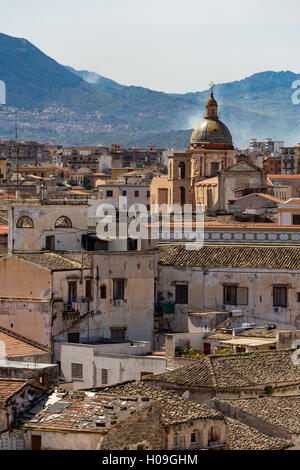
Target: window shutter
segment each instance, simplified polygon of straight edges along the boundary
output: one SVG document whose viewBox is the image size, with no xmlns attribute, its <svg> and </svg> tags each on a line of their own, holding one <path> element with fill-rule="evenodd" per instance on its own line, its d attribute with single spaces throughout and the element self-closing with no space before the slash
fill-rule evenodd
<svg viewBox="0 0 300 470">
<path fill-rule="evenodd" d="M 107 385 L 108 383 L 108 369 L 101 369 L 101 381 L 103 385 Z"/>
<path fill-rule="evenodd" d="M 82 379 L 83 377 L 83 364 L 79 364 L 73 363 L 71 365 L 71 371 L 72 379 Z"/>
<path fill-rule="evenodd" d="M 248 288 L 244 287 L 238 287 L 237 290 L 237 305 L 248 305 Z"/>
</svg>

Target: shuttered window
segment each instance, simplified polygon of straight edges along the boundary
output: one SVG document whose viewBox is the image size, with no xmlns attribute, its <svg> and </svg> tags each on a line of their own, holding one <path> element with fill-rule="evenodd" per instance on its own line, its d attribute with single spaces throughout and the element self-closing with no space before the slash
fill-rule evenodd
<svg viewBox="0 0 300 470">
<path fill-rule="evenodd" d="M 125 340 L 125 338 L 126 328 L 111 328 L 111 338 L 112 340 L 121 341 Z"/>
<path fill-rule="evenodd" d="M 176 284 L 176 304 L 188 305 L 188 285 L 184 285 Z"/>
<path fill-rule="evenodd" d="M 287 287 L 285 286 L 273 286 L 273 306 L 286 307 L 287 305 Z"/>
<path fill-rule="evenodd" d="M 124 280 L 116 279 L 114 280 L 113 281 L 113 296 L 114 300 L 124 300 L 125 283 Z"/>
<path fill-rule="evenodd" d="M 248 305 L 248 288 L 244 287 L 232 286 L 226 286 L 225 284 L 224 289 L 224 304 L 227 305 L 235 305 L 233 306 L 242 305 Z"/>
<path fill-rule="evenodd" d="M 237 287 L 237 305 L 248 305 L 248 288 L 244 287 Z"/>
<path fill-rule="evenodd" d="M 90 279 L 86 279 L 85 283 L 86 299 L 92 300 L 92 280 Z"/>
<path fill-rule="evenodd" d="M 107 297 L 107 292 L 106 285 L 101 285 L 100 288 L 100 298 L 102 299 L 106 299 Z"/>
<path fill-rule="evenodd" d="M 83 377 L 83 364 L 73 363 L 71 365 L 71 371 L 72 379 L 82 379 Z"/>
<path fill-rule="evenodd" d="M 101 381 L 103 385 L 107 385 L 108 383 L 108 369 L 101 369 Z"/>
</svg>

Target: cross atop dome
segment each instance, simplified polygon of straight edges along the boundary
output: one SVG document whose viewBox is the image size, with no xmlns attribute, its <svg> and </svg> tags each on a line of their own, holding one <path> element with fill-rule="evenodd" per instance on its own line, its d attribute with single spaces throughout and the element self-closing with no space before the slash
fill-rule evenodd
<svg viewBox="0 0 300 470">
<path fill-rule="evenodd" d="M 211 90 L 211 94 L 213 94 L 213 89 L 215 85 L 216 84 L 212 81 L 211 81 L 208 86 L 209 86 L 209 87 Z"/>
</svg>

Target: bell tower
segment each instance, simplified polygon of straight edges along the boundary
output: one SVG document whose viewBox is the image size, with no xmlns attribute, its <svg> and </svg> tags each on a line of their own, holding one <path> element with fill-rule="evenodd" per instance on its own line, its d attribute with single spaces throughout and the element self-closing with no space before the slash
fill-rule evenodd
<svg viewBox="0 0 300 470">
<path fill-rule="evenodd" d="M 169 184 L 168 203 L 169 206 L 176 204 L 182 205 L 187 204 L 193 204 L 193 189 L 191 185 L 191 158 L 189 154 L 185 153 L 173 153 L 168 155 L 168 180 Z"/>
</svg>

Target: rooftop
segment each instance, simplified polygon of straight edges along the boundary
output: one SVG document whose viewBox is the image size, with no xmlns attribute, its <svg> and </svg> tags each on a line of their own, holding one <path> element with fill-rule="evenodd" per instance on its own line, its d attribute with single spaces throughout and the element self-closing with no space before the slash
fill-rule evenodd
<svg viewBox="0 0 300 470">
<path fill-rule="evenodd" d="M 1 353 L 4 353 L 7 357 L 26 356 L 32 355 L 43 354 L 47 353 L 48 351 L 47 349 L 43 348 L 32 341 L 26 339 L 19 336 L 13 332 L 11 332 L 0 327 L 0 358 L 4 357 Z M 5 347 L 5 350 L 3 350 L 2 343 Z"/>
<path fill-rule="evenodd" d="M 147 377 L 143 380 L 147 381 L 193 387 L 203 389 L 217 389 L 221 390 L 243 388 L 249 388 L 259 386 L 265 386 L 273 384 L 288 383 L 296 384 L 300 383 L 300 368 L 292 362 L 292 355 L 295 350 L 277 350 L 235 354 L 208 356 L 201 359 L 194 364 L 161 374 Z"/>
<path fill-rule="evenodd" d="M 123 421 L 128 418 L 137 411 L 149 405 L 149 400 L 140 399 L 132 399 L 126 396 L 119 397 L 113 394 L 102 394 L 91 392 L 81 392 L 55 391 L 45 401 L 42 408 L 31 420 L 26 423 L 24 427 L 29 428 L 50 429 L 69 430 L 81 432 L 104 432 L 115 424 Z"/>
<path fill-rule="evenodd" d="M 168 266 L 181 267 L 198 267 L 203 269 L 220 268 L 268 269 L 273 270 L 285 269 L 290 270 L 296 270 L 300 269 L 300 246 L 273 246 L 267 245 L 263 246 L 251 245 L 213 245 L 206 244 L 197 250 L 188 250 L 185 244 L 175 243 L 170 244 L 163 244 L 159 246 L 160 256 L 160 264 Z"/>
<path fill-rule="evenodd" d="M 71 259 L 53 252 L 35 252 L 33 253 L 18 253 L 17 256 L 21 259 L 41 266 L 52 271 L 60 271 L 77 270 L 82 268 L 82 266 L 80 262 Z M 88 266 L 83 265 L 83 269 L 88 269 Z"/>
<path fill-rule="evenodd" d="M 227 418 L 228 434 L 228 441 L 230 450 L 242 450 L 240 451 L 249 450 L 281 450 L 287 448 L 290 444 L 290 442 L 284 439 L 276 438 L 260 432 L 255 429 L 248 426 L 238 421 L 231 419 Z"/>
<path fill-rule="evenodd" d="M 12 379 L 6 379 L 0 378 L 0 407 L 6 406 L 5 405 L 7 401 L 7 400 L 26 385 L 26 380 Z"/>
<path fill-rule="evenodd" d="M 244 341 L 246 341 L 242 344 L 252 344 L 254 341 L 258 344 L 267 344 L 268 342 L 275 343 L 277 342 L 277 336 L 278 332 L 283 331 L 288 331 L 281 329 L 275 329 L 269 330 L 264 327 L 254 327 L 256 328 L 247 329 L 241 332 L 236 332 L 234 337 L 231 329 L 217 329 L 217 331 L 211 334 L 207 333 L 206 339 L 212 340 L 225 341 L 230 340 L 232 343 L 233 339 L 235 343 L 240 344 Z"/>
<path fill-rule="evenodd" d="M 134 413 L 148 406 L 150 402 L 155 401 L 161 404 L 162 421 L 164 425 L 177 424 L 198 419 L 224 419 L 222 414 L 214 410 L 182 398 L 173 392 L 166 392 L 139 382 L 133 382 L 109 387 L 97 391 L 73 392 L 57 390 L 42 404 L 43 408 L 38 411 L 32 419 L 25 424 L 25 428 L 53 429 L 92 432 L 104 432 L 116 424 L 125 420 Z"/>
<path fill-rule="evenodd" d="M 268 423 L 282 428 L 292 435 L 295 434 L 300 434 L 300 396 L 287 396 L 285 397 L 266 397 L 242 399 L 232 399 L 220 400 L 220 402 L 229 405 L 234 408 L 238 408 L 249 414 L 257 417 Z"/>
<path fill-rule="evenodd" d="M 118 384 L 114 386 L 107 387 L 104 391 L 119 394 L 152 399 L 159 399 L 162 403 L 162 412 L 161 417 L 164 425 L 178 424 L 198 419 L 224 419 L 222 414 L 203 405 L 198 404 L 187 399 L 181 397 L 175 392 L 163 390 L 157 387 L 141 382 L 129 382 L 124 384 Z"/>
<path fill-rule="evenodd" d="M 262 193 L 252 193 L 250 194 L 236 198 L 234 202 L 236 201 L 243 200 L 247 198 L 253 198 L 254 196 L 258 197 L 256 196 L 270 200 L 274 202 L 280 203 L 284 203 L 284 200 L 281 199 L 268 194 Z"/>
</svg>

